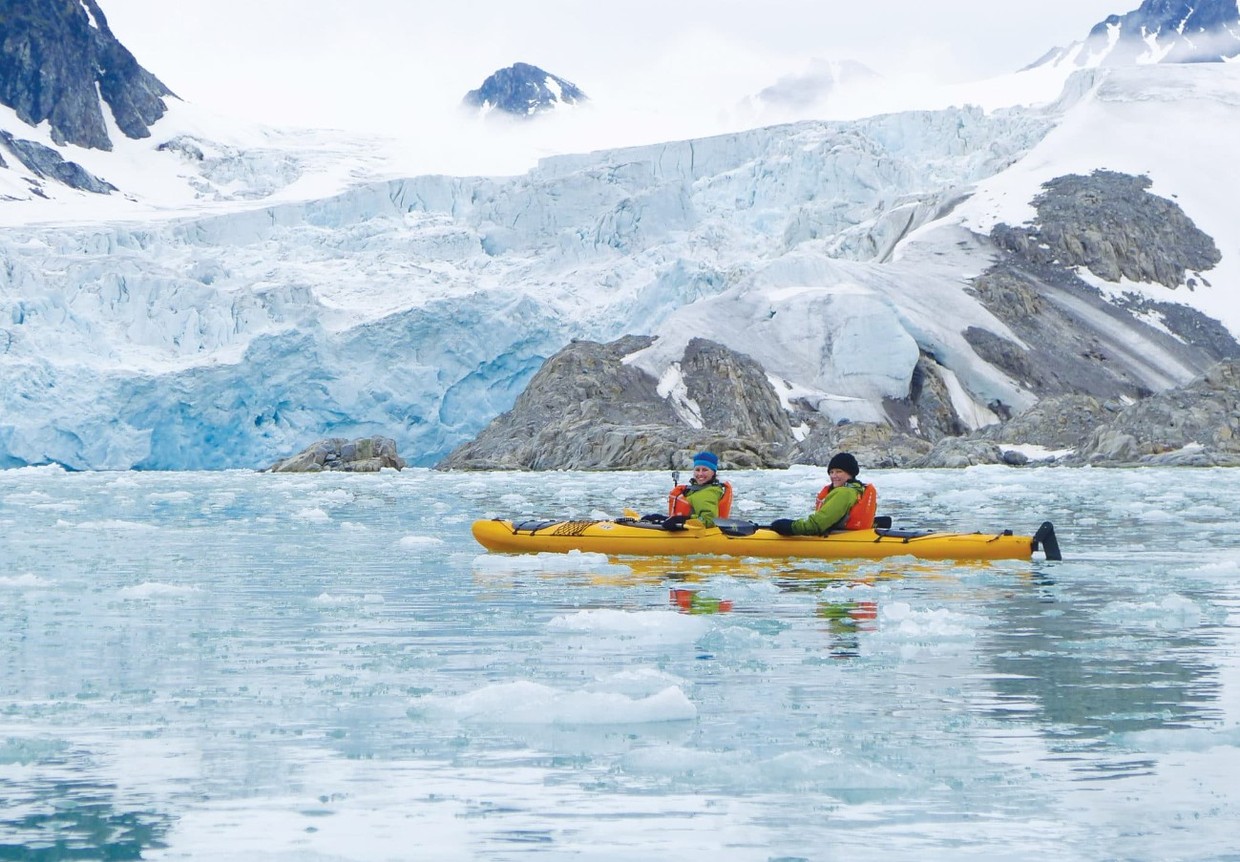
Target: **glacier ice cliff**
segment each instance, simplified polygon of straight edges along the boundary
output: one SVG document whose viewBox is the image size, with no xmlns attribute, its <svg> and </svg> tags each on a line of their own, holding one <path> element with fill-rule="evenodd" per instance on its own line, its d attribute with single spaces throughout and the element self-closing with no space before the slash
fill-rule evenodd
<svg viewBox="0 0 1240 862">
<path fill-rule="evenodd" d="M 390 436 L 411 465 L 432 465 L 511 405 L 544 361 L 575 337 L 607 342 L 627 333 L 659 336 L 631 361 L 657 379 L 674 366 L 690 337 L 708 337 L 751 356 L 835 421 L 882 418 L 885 401 L 906 397 L 918 364 L 931 357 L 950 382 L 957 413 L 969 427 L 993 421 L 995 406 L 1019 410 L 1039 397 L 1029 386 L 978 355 L 965 332 L 980 328 L 1017 344 L 1021 338 L 969 291 L 969 279 L 989 267 L 998 252 L 983 236 L 948 219 L 978 185 L 1005 173 L 1060 128 L 1064 117 L 1090 100 L 1095 73 L 1081 73 L 1070 97 L 1055 106 L 986 112 L 968 107 L 887 115 L 849 122 L 805 122 L 697 140 L 550 158 L 515 178 L 426 176 L 368 183 L 327 198 L 265 205 L 250 201 L 224 214 L 90 224 L 23 225 L 0 233 L 0 467 L 55 462 L 74 469 L 213 469 L 264 466 L 322 437 Z"/>
</svg>

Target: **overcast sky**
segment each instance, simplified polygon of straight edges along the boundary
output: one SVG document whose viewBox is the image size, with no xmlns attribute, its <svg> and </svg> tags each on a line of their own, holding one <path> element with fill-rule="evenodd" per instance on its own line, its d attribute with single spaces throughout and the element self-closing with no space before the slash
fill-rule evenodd
<svg viewBox="0 0 1240 862">
<path fill-rule="evenodd" d="M 1015 3 L 1008 0 L 867 0 L 845 3 L 814 0 L 636 0 L 603 4 L 586 0 L 350 0 L 213 0 L 206 2 L 155 0 L 98 0 L 115 34 L 145 66 L 184 99 L 221 113 L 271 124 L 348 128 L 363 131 L 409 133 L 451 109 L 490 73 L 518 61 L 530 62 L 579 85 L 595 102 L 684 113 L 756 91 L 813 60 L 858 60 L 886 76 L 961 81 L 1015 71 L 1054 47 L 1083 39 L 1092 25 L 1108 15 L 1136 8 L 1137 0 L 1049 0 Z"/>
</svg>

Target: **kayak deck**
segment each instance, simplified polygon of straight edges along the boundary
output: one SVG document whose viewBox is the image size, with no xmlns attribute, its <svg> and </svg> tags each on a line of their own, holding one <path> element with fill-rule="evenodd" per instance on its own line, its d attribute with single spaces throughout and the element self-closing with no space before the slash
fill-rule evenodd
<svg viewBox="0 0 1240 862">
<path fill-rule="evenodd" d="M 950 533 L 925 530 L 876 529 L 833 532 L 825 536 L 784 536 L 750 523 L 748 532 L 690 525 L 684 530 L 666 531 L 657 525 L 631 520 L 531 520 L 515 522 L 503 519 L 475 521 L 471 529 L 476 540 L 490 551 L 516 553 L 590 551 L 613 555 L 670 556 L 702 554 L 733 556 L 823 558 L 881 558 L 904 555 L 937 560 L 964 559 L 976 560 L 1029 559 L 1041 548 L 1047 559 L 1060 559 L 1052 525 L 1046 521 L 1035 535 L 1014 535 L 1009 529 L 996 533 Z"/>
</svg>

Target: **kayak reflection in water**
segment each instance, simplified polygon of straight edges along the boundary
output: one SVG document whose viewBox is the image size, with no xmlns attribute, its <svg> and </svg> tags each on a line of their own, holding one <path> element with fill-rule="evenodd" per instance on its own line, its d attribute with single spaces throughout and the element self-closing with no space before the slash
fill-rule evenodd
<svg viewBox="0 0 1240 862">
<path fill-rule="evenodd" d="M 670 602 L 683 613 L 694 615 L 699 614 L 727 613 L 733 610 L 733 601 L 703 595 L 696 590 L 683 588 L 671 588 L 669 592 Z"/>
<path fill-rule="evenodd" d="M 827 630 L 831 638 L 830 654 L 836 658 L 852 658 L 860 655 L 862 632 L 871 632 L 877 629 L 878 604 L 871 600 L 858 600 L 837 602 L 823 601 L 816 606 L 815 615 L 826 621 Z"/>
</svg>

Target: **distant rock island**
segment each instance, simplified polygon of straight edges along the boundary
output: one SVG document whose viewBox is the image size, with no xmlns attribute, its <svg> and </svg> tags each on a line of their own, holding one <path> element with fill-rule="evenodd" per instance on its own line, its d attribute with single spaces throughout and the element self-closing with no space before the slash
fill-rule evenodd
<svg viewBox="0 0 1240 862">
<path fill-rule="evenodd" d="M 385 468 L 400 470 L 406 466 L 406 462 L 397 452 L 396 443 L 389 437 L 373 436 L 350 440 L 343 438 L 328 438 L 317 441 L 298 454 L 278 461 L 267 468 L 267 472 L 320 472 L 327 471 L 350 472 L 378 472 Z"/>
<path fill-rule="evenodd" d="M 528 119 L 540 114 L 589 101 L 587 95 L 573 83 L 531 64 L 519 62 L 489 75 L 479 88 L 468 92 L 463 99 L 463 106 L 484 113 L 497 112 L 502 115 Z"/>
</svg>

